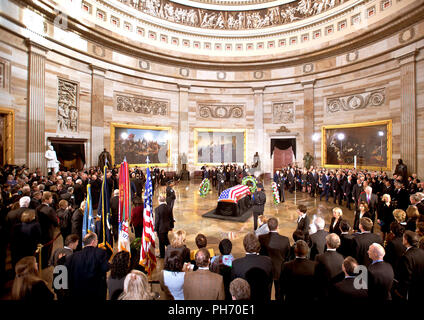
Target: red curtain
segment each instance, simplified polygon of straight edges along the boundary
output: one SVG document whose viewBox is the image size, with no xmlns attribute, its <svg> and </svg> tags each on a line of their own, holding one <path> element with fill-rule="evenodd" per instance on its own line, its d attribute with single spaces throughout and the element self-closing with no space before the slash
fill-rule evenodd
<svg viewBox="0 0 424 320">
<path fill-rule="evenodd" d="M 286 167 L 293 162 L 293 151 L 292 147 L 287 148 L 289 149 L 282 150 L 276 147 L 275 146 L 273 155 L 274 157 L 274 171 L 279 170 L 280 170 L 284 167 Z"/>
</svg>

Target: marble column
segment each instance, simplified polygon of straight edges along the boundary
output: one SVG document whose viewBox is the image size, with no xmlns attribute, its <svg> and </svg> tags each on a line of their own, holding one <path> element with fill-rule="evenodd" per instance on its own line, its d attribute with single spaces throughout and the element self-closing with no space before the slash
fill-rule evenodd
<svg viewBox="0 0 424 320">
<path fill-rule="evenodd" d="M 258 152 L 261 165 L 261 172 L 270 172 L 269 163 L 269 158 L 268 154 L 265 162 L 264 143 L 265 138 L 264 135 L 264 118 L 263 116 L 264 112 L 264 108 L 263 104 L 264 98 L 263 96 L 265 87 L 253 87 L 254 99 L 254 122 L 255 144 L 255 150 L 250 150 L 250 154 L 247 154 L 247 158 L 246 160 L 249 166 L 253 161 L 253 157 L 256 152 Z M 267 164 L 266 169 L 265 164 Z"/>
<path fill-rule="evenodd" d="M 103 150 L 104 146 L 104 82 L 106 70 L 97 66 L 90 65 L 92 72 L 92 84 L 91 107 L 91 166 L 98 166 L 98 157 Z"/>
<path fill-rule="evenodd" d="M 46 55 L 49 49 L 34 42 L 28 39 L 27 38 L 26 43 L 29 49 L 28 54 L 29 59 L 28 68 L 28 151 L 27 164 L 32 171 L 39 167 L 45 175 L 47 172 L 47 161 L 44 156 L 46 151 L 45 130 L 45 65 Z"/>
<path fill-rule="evenodd" d="M 179 90 L 178 127 L 178 146 L 177 150 L 178 154 L 178 166 L 177 170 L 180 171 L 182 168 L 182 164 L 188 164 L 189 146 L 189 122 L 188 120 L 189 100 L 188 96 L 190 87 L 189 85 L 179 85 Z M 192 169 L 187 168 L 188 171 Z"/>
<path fill-rule="evenodd" d="M 408 174 L 417 173 L 417 156 L 416 151 L 417 149 L 416 124 L 416 67 L 415 56 L 417 55 L 417 51 L 415 50 L 398 57 L 398 60 L 400 65 L 401 81 L 401 135 L 400 150 L 401 158 L 408 168 Z M 393 159 L 396 165 L 397 163 L 397 159 Z"/>
<path fill-rule="evenodd" d="M 304 107 L 303 122 L 304 133 L 303 136 L 303 153 L 309 152 L 310 155 L 314 156 L 314 142 L 312 139 L 314 132 L 314 86 L 315 80 L 307 80 L 301 82 L 304 89 L 304 102 L 303 109 Z M 298 161 L 300 166 L 303 167 L 303 156 Z"/>
</svg>

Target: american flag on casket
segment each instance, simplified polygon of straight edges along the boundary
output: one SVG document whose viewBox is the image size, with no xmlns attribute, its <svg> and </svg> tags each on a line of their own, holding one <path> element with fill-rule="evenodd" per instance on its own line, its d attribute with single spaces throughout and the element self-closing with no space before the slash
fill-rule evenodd
<svg viewBox="0 0 424 320">
<path fill-rule="evenodd" d="M 221 193 L 218 199 L 218 202 L 229 202 L 236 203 L 242 198 L 246 196 L 251 194 L 249 187 L 244 185 L 237 185 L 233 187 L 225 190 Z"/>
</svg>

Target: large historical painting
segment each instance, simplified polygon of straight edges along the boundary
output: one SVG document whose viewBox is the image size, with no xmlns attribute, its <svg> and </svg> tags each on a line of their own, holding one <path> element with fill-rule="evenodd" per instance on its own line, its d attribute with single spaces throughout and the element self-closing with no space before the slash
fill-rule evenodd
<svg viewBox="0 0 424 320">
<path fill-rule="evenodd" d="M 354 167 L 356 163 L 356 168 L 360 169 L 383 170 L 391 170 L 392 122 L 389 120 L 372 122 L 342 125 L 322 126 L 322 162 L 323 166 L 332 168 L 345 167 Z"/>
<path fill-rule="evenodd" d="M 170 165 L 170 128 L 166 127 L 149 127 L 129 125 L 119 124 L 111 124 L 111 152 L 114 164 L 117 164 L 121 163 L 125 157 L 130 165 L 147 166 L 147 158 L 150 165 L 166 166 Z"/>
<path fill-rule="evenodd" d="M 242 129 L 238 130 L 214 129 L 195 129 L 195 146 L 196 164 L 210 164 L 233 163 L 245 163 L 246 159 L 246 130 Z"/>
</svg>

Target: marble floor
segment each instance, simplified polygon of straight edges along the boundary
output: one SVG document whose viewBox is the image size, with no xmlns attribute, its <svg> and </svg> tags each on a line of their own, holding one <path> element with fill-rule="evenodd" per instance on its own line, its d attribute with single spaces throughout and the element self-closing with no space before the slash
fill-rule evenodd
<svg viewBox="0 0 424 320">
<path fill-rule="evenodd" d="M 189 181 L 181 181 L 174 187 L 176 194 L 176 199 L 174 207 L 175 230 L 181 229 L 186 231 L 187 235 L 186 245 L 191 249 L 196 249 L 195 238 L 198 233 L 202 233 L 207 236 L 208 246 L 214 249 L 215 253 L 219 253 L 218 245 L 221 239 L 232 237 L 233 248 L 232 252 L 235 258 L 244 256 L 243 242 L 243 238 L 245 234 L 253 229 L 253 218 L 248 219 L 246 222 L 236 222 L 220 220 L 202 217 L 203 214 L 215 208 L 217 204 L 218 195 L 216 190 L 212 189 L 210 193 L 204 198 L 200 197 L 198 190 L 200 180 L 193 180 Z M 264 183 L 267 200 L 264 214 L 277 217 L 279 221 L 279 233 L 288 237 L 293 245 L 292 233 L 296 228 L 297 213 L 296 212 L 297 205 L 303 204 L 308 207 L 308 215 L 319 214 L 325 218 L 327 231 L 332 215 L 332 210 L 335 206 L 331 197 L 328 203 L 317 198 L 310 197 L 307 193 L 299 192 L 290 193 L 286 190 L 286 202 L 275 205 L 273 202 L 270 180 Z M 353 224 L 354 212 L 343 206 L 342 209 L 344 218 Z M 163 267 L 163 259 L 158 259 L 157 269 L 152 275 L 151 280 L 158 280 L 158 273 Z M 43 270 L 42 277 L 51 284 L 52 269 L 49 268 Z M 62 245 L 62 238 L 59 237 L 54 244 L 54 249 Z M 153 201 L 153 206 L 156 207 L 158 202 L 157 198 L 158 194 L 156 191 Z M 156 291 L 160 291 L 159 285 L 155 284 L 151 287 Z M 5 293 L 0 299 L 7 299 L 9 294 Z M 157 243 L 156 253 L 159 254 L 158 245 Z M 7 285 L 11 288 L 11 280 Z"/>
</svg>

